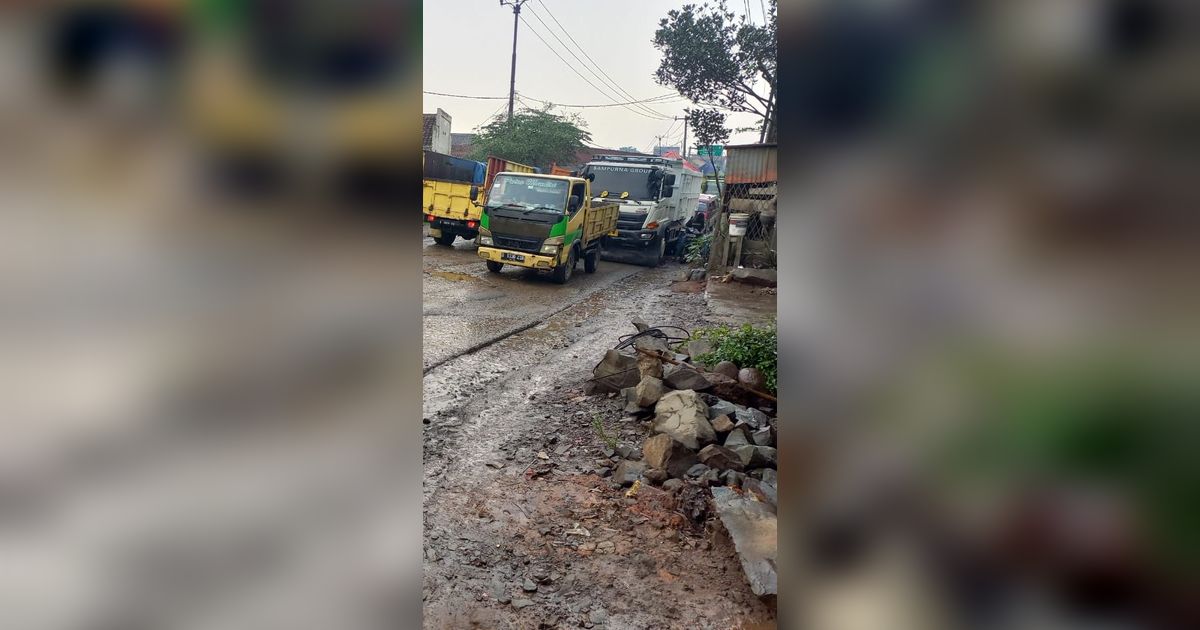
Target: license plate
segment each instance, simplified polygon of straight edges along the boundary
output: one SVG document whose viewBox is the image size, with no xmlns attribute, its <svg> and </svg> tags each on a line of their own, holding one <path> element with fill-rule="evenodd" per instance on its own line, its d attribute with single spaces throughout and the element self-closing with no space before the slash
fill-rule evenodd
<svg viewBox="0 0 1200 630">
<path fill-rule="evenodd" d="M 524 255 L 508 253 L 509 252 L 501 252 L 501 260 L 509 260 L 519 262 L 525 262 L 525 257 Z"/>
</svg>

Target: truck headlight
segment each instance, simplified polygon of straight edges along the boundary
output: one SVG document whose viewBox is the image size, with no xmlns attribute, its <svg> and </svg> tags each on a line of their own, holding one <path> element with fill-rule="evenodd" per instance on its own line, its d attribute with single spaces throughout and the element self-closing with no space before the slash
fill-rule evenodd
<svg viewBox="0 0 1200 630">
<path fill-rule="evenodd" d="M 654 237 L 655 235 L 654 233 L 650 233 L 644 232 L 639 235 L 640 238 L 644 240 L 648 240 Z"/>
<path fill-rule="evenodd" d="M 540 251 L 544 254 L 554 255 L 558 253 L 559 248 L 563 243 L 563 236 L 557 236 L 555 237 L 551 237 L 546 239 Z"/>
<path fill-rule="evenodd" d="M 493 246 L 493 241 L 490 236 L 484 236 L 480 235 L 479 240 L 479 245 L 484 246 Z"/>
</svg>

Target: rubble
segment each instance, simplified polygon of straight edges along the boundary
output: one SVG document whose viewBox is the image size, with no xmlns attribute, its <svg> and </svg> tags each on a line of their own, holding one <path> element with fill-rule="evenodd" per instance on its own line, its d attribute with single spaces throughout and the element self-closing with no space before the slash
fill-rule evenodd
<svg viewBox="0 0 1200 630">
<path fill-rule="evenodd" d="M 636 406 L 640 408 L 648 408 L 654 406 L 664 394 L 664 382 L 658 378 L 648 375 L 644 375 L 641 379 L 635 389 L 634 396 Z"/>
<path fill-rule="evenodd" d="M 630 486 L 643 475 L 647 468 L 644 462 L 633 460 L 622 460 L 613 471 L 612 478 L 613 483 L 623 486 Z"/>
<path fill-rule="evenodd" d="M 670 477 L 682 477 L 690 467 L 697 462 L 696 455 L 689 449 L 666 434 L 658 434 L 647 439 L 642 448 L 644 460 L 650 467 L 664 470 Z"/>
<path fill-rule="evenodd" d="M 750 443 L 749 439 L 745 430 L 744 425 L 738 425 L 725 437 L 724 446 L 730 448 L 741 446 L 749 445 Z"/>
<path fill-rule="evenodd" d="M 775 448 L 766 446 L 744 445 L 732 447 L 732 451 L 740 458 L 743 463 L 745 468 L 760 468 L 775 467 L 777 460 L 777 453 Z"/>
<path fill-rule="evenodd" d="M 698 371 L 692 368 L 681 366 L 672 366 L 665 374 L 664 381 L 671 387 L 678 390 L 690 390 L 699 391 L 707 389 L 711 386 L 711 382 L 702 374 Z"/>
<path fill-rule="evenodd" d="M 635 386 L 640 378 L 639 373 L 632 368 L 637 367 L 637 360 L 633 357 L 622 354 L 616 350 L 608 350 L 603 359 L 593 370 L 594 380 L 589 381 L 587 388 L 589 394 L 609 392 L 619 392 L 622 388 Z"/>
<path fill-rule="evenodd" d="M 759 597 L 771 597 L 777 595 L 777 517 L 769 505 L 745 496 L 732 488 L 716 487 L 711 491 L 718 515 L 734 544 L 752 591 Z"/>
<path fill-rule="evenodd" d="M 741 267 L 737 267 L 730 270 L 729 275 L 729 279 L 734 281 L 757 286 L 772 287 L 777 286 L 777 271 L 774 269 L 753 269 Z"/>
<path fill-rule="evenodd" d="M 714 444 L 710 444 L 702 449 L 699 453 L 699 460 L 709 467 L 723 471 L 728 470 L 740 471 L 744 469 L 744 463 L 739 455 L 727 447 L 721 446 Z"/>
<path fill-rule="evenodd" d="M 667 434 L 688 448 L 696 450 L 703 444 L 713 443 L 716 439 L 716 434 L 708 419 L 708 407 L 694 390 L 681 390 L 668 393 L 660 399 L 655 409 L 656 414 L 652 427 L 654 431 Z"/>
<path fill-rule="evenodd" d="M 737 375 L 738 381 L 745 385 L 761 391 L 766 387 L 766 380 L 765 376 L 758 368 L 748 367 L 740 370 Z"/>
<path fill-rule="evenodd" d="M 722 434 L 727 434 L 734 429 L 735 425 L 728 415 L 723 414 L 711 419 L 711 423 L 715 431 Z"/>
<path fill-rule="evenodd" d="M 733 362 L 725 360 L 727 361 L 720 361 L 714 366 L 713 371 L 732 379 L 736 379 L 739 371 L 737 366 Z"/>
<path fill-rule="evenodd" d="M 751 439 L 754 444 L 760 446 L 769 446 L 773 443 L 772 434 L 770 428 L 763 428 L 752 433 Z"/>
</svg>

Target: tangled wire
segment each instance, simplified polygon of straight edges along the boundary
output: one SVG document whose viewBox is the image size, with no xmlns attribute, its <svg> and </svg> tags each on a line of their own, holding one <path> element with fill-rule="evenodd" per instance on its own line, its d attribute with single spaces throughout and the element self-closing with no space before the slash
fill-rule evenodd
<svg viewBox="0 0 1200 630">
<path fill-rule="evenodd" d="M 656 337 L 664 340 L 670 345 L 687 341 L 691 339 L 691 333 L 684 328 L 673 326 L 662 326 L 648 328 L 644 331 L 620 337 L 618 344 L 613 348 L 619 350 L 630 346 L 636 342 L 636 340 L 642 337 Z M 667 334 L 663 329 L 672 329 L 683 332 L 684 336 L 680 337 Z"/>
</svg>

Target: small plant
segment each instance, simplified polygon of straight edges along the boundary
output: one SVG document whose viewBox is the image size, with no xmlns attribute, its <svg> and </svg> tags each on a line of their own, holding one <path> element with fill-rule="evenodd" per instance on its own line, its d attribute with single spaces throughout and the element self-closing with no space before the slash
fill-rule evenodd
<svg viewBox="0 0 1200 630">
<path fill-rule="evenodd" d="M 754 367 L 762 372 L 766 381 L 766 385 L 770 392 L 777 392 L 777 327 L 775 322 L 763 327 L 755 327 L 750 324 L 745 324 L 737 328 L 731 328 L 725 325 L 710 329 L 701 329 L 693 332 L 692 339 L 705 339 L 713 343 L 713 350 L 696 358 L 702 363 L 709 365 L 728 360 L 734 363 L 740 368 Z"/>
<path fill-rule="evenodd" d="M 615 437 L 608 434 L 605 429 L 599 414 L 593 414 L 593 427 L 597 434 L 606 445 L 615 450 L 617 446 L 617 441 Z"/>
<path fill-rule="evenodd" d="M 685 252 L 684 259 L 686 263 L 696 263 L 705 261 L 708 258 L 713 234 L 711 232 L 695 237 L 688 242 Z"/>
</svg>

